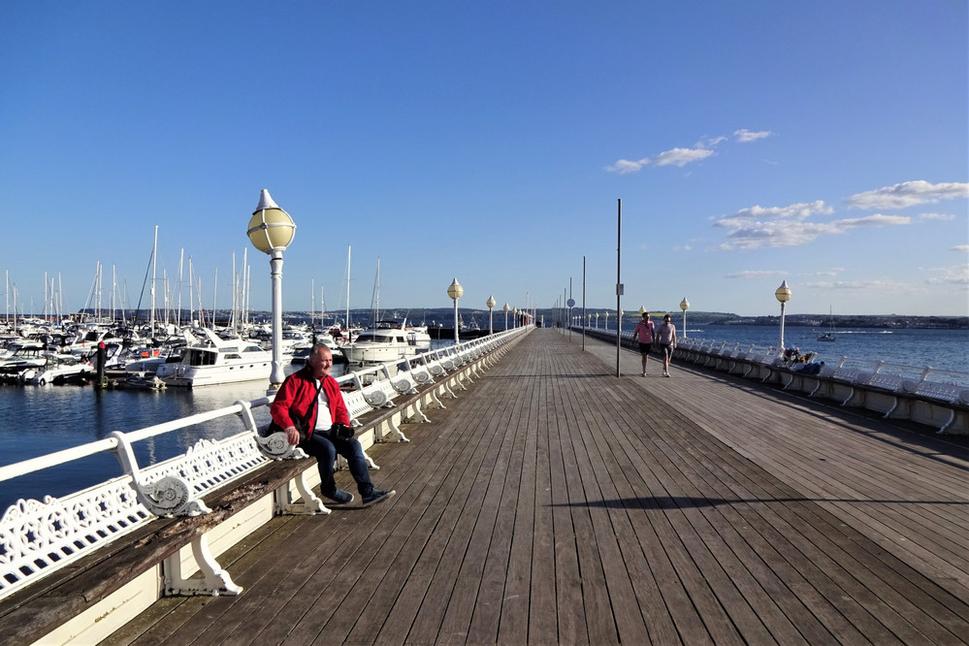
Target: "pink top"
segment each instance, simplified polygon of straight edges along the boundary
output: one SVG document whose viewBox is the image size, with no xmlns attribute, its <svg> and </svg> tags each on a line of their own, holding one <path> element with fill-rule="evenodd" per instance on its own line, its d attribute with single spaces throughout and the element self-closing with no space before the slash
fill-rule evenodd
<svg viewBox="0 0 969 646">
<path fill-rule="evenodd" d="M 641 343 L 652 343 L 654 336 L 654 324 L 652 320 L 644 323 L 641 319 L 634 330 L 634 337 Z"/>
</svg>

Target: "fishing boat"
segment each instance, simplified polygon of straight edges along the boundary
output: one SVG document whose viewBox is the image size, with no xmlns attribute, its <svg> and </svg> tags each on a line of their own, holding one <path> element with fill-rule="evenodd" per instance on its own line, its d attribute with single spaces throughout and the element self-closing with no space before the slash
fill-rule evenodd
<svg viewBox="0 0 969 646">
<path fill-rule="evenodd" d="M 817 340 L 823 342 L 836 342 L 836 337 L 834 334 L 834 322 L 831 309 L 829 306 L 829 318 L 828 323 L 829 327 L 828 331 L 825 331 L 818 335 L 817 336 Z"/>
</svg>

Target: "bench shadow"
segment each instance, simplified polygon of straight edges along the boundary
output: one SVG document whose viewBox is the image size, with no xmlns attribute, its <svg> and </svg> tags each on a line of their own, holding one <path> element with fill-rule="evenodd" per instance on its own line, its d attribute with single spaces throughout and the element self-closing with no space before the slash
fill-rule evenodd
<svg viewBox="0 0 969 646">
<path fill-rule="evenodd" d="M 887 504 L 957 506 L 969 506 L 969 501 L 921 500 L 828 498 L 794 497 L 759 498 L 744 498 L 732 499 L 679 496 L 637 497 L 552 504 L 551 507 L 601 508 L 612 509 L 675 509 L 709 507 L 715 507 L 723 505 L 769 503 L 805 502 L 810 503 L 836 502 L 842 503 Z"/>
</svg>

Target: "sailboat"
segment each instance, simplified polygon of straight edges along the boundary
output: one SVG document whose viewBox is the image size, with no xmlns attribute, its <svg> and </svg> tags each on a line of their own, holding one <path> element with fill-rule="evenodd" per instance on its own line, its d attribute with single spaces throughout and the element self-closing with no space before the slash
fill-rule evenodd
<svg viewBox="0 0 969 646">
<path fill-rule="evenodd" d="M 817 337 L 817 341 L 828 342 L 836 342 L 836 337 L 834 334 L 834 322 L 831 309 L 829 305 L 829 330 L 821 333 Z"/>
</svg>

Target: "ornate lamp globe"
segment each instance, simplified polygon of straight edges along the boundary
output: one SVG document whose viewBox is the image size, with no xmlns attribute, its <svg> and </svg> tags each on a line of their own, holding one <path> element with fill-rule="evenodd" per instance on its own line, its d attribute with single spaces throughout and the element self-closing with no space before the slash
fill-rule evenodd
<svg viewBox="0 0 969 646">
<path fill-rule="evenodd" d="M 638 311 L 640 316 L 641 318 L 643 314 L 647 312 L 647 311 L 644 306 L 641 305 L 641 306 Z"/>
<path fill-rule="evenodd" d="M 775 296 L 778 301 L 783 304 L 787 302 L 792 298 L 792 292 L 787 283 L 785 279 L 775 292 Z"/>
<path fill-rule="evenodd" d="M 690 305 L 686 297 L 684 297 L 680 303 L 679 306 L 681 310 L 685 312 L 689 307 Z"/>
<path fill-rule="evenodd" d="M 490 309 L 494 308 L 497 303 L 493 296 L 493 295 L 488 298 L 486 302 L 486 306 Z"/>
<path fill-rule="evenodd" d="M 247 233 L 253 245 L 259 250 L 267 254 L 271 254 L 275 251 L 284 251 L 292 242 L 295 235 L 296 225 L 290 215 L 276 204 L 267 189 L 262 189 L 259 202 L 248 224 Z"/>
<path fill-rule="evenodd" d="M 506 314 L 511 311 L 511 308 L 507 302 L 503 305 L 503 310 Z"/>
<path fill-rule="evenodd" d="M 455 277 L 452 282 L 448 288 L 447 293 L 452 300 L 456 300 L 462 298 L 464 293 L 464 289 Z"/>
</svg>

